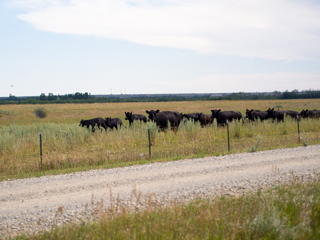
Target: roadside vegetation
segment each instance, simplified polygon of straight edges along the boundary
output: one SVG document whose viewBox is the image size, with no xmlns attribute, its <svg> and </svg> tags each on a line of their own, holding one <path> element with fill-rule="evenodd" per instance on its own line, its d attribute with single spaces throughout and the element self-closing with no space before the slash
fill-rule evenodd
<svg viewBox="0 0 320 240">
<path fill-rule="evenodd" d="M 155 207 L 151 197 L 148 205 L 145 210 L 134 212 L 120 206 L 116 202 L 108 208 L 104 207 L 102 202 L 99 206 L 101 220 L 92 223 L 70 224 L 33 236 L 21 235 L 15 239 L 32 239 L 36 240 L 47 239 L 320 239 L 320 186 L 319 175 L 315 174 L 314 181 L 306 182 L 301 178 L 293 176 L 291 182 L 244 196 L 228 197 L 223 196 L 205 200 L 197 200 L 190 203 L 182 204 L 174 203 L 168 206 L 159 206 Z"/>
<path fill-rule="evenodd" d="M 2 112 L 7 113 L 0 118 L 0 179 L 2 180 L 87 170 L 97 168 L 107 168 L 160 161 L 166 161 L 189 158 L 253 151 L 300 146 L 320 143 L 320 119 L 301 119 L 300 124 L 300 143 L 298 138 L 297 121 L 287 117 L 283 123 L 274 123 L 270 120 L 262 122 L 234 122 L 230 124 L 230 152 L 228 152 L 227 127 L 217 127 L 216 123 L 203 129 L 199 124 L 188 122 L 183 122 L 177 131 L 158 132 L 154 123 L 145 124 L 135 123 L 132 128 L 128 126 L 128 122 L 124 120 L 124 111 L 131 111 L 144 114 L 145 109 L 176 110 L 183 113 L 194 112 L 200 112 L 209 113 L 211 109 L 220 108 L 227 110 L 241 110 L 244 116 L 245 108 L 264 109 L 278 105 L 285 109 L 295 110 L 299 111 L 303 108 L 320 109 L 320 100 L 291 100 L 286 102 L 270 101 L 228 101 L 214 102 L 191 102 L 158 103 L 94 104 L 46 105 L 47 118 L 37 118 L 33 112 L 38 106 L 21 105 L 17 106 L 6 105 Z M 126 127 L 116 130 L 106 132 L 97 130 L 93 133 L 88 129 L 79 127 L 80 120 L 98 117 L 120 117 Z M 147 124 L 150 128 L 151 145 L 151 160 L 149 156 L 149 149 Z M 40 160 L 40 146 L 39 135 L 42 130 L 42 166 Z"/>
</svg>

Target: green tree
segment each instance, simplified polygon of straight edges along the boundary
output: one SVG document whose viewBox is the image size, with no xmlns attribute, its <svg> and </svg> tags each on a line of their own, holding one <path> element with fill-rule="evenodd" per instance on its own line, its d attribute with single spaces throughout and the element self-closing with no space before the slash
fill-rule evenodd
<svg viewBox="0 0 320 240">
<path fill-rule="evenodd" d="M 45 94 L 43 93 L 41 93 L 40 98 L 40 100 L 45 101 L 43 100 L 47 100 L 47 98 Z"/>
</svg>

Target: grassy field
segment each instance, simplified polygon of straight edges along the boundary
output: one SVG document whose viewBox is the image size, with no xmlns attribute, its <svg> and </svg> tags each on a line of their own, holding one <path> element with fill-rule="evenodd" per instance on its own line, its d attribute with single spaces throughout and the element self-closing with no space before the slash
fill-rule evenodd
<svg viewBox="0 0 320 240">
<path fill-rule="evenodd" d="M 123 128 L 117 131 L 99 132 L 92 133 L 85 128 L 78 127 L 80 120 L 98 117 L 119 117 L 127 127 L 124 112 L 129 111 L 135 113 L 145 114 L 145 110 L 157 109 L 164 110 L 174 110 L 184 113 L 198 112 L 209 113 L 211 109 L 233 110 L 240 111 L 244 116 L 246 108 L 266 110 L 268 108 L 278 108 L 282 110 L 320 109 L 320 99 L 309 100 L 235 101 L 204 101 L 182 102 L 144 103 L 114 103 L 92 104 L 64 104 L 42 105 L 48 112 L 48 116 L 44 119 L 36 118 L 34 111 L 39 105 L 0 105 L 0 180 L 78 171 L 96 168 L 106 168 L 136 164 L 140 164 L 152 161 L 164 161 L 213 155 L 221 155 L 228 154 L 227 128 L 217 128 L 216 124 L 203 128 L 196 124 L 186 123 L 182 124 L 177 132 L 159 133 L 154 124 L 150 123 L 152 145 L 150 161 L 149 156 L 147 124 L 135 124 L 133 128 Z M 286 118 L 284 123 L 274 123 L 270 121 L 251 123 L 230 123 L 230 153 L 298 146 L 305 144 L 320 144 L 320 119 L 305 119 L 300 122 L 301 140 L 298 142 L 297 121 Z M 42 130 L 43 150 L 42 169 L 40 165 L 40 153 L 39 134 Z"/>
<path fill-rule="evenodd" d="M 154 124 L 150 123 L 152 150 L 151 161 L 149 157 L 147 125 L 139 124 L 116 131 L 100 132 L 93 133 L 84 128 L 79 127 L 80 120 L 98 117 L 119 117 L 126 124 L 124 111 L 145 114 L 145 110 L 157 109 L 164 110 L 174 110 L 185 113 L 197 112 L 210 113 L 210 109 L 235 110 L 244 113 L 246 108 L 266 110 L 270 107 L 285 110 L 320 109 L 320 98 L 315 100 L 233 101 L 208 101 L 156 103 L 66 104 L 39 106 L 46 108 L 48 115 L 45 119 L 36 118 L 34 111 L 39 105 L 0 105 L 0 172 L 1 180 L 70 172 L 99 168 L 106 168 L 160 161 L 167 161 L 195 157 L 200 157 L 250 151 L 300 146 L 320 143 L 320 119 L 303 119 L 300 123 L 301 138 L 298 142 L 297 122 L 287 117 L 284 123 L 274 123 L 270 121 L 250 123 L 230 123 L 230 152 L 228 151 L 227 128 L 214 125 L 202 128 L 189 122 L 183 123 L 177 132 L 159 133 Z M 114 211 L 121 206 L 114 206 L 114 210 L 105 211 L 101 207 L 102 215 L 101 221 L 76 225 L 68 225 L 34 236 L 20 236 L 16 239 L 320 239 L 320 182 L 318 177 L 315 181 L 306 183 L 296 177 L 290 184 L 275 187 L 251 195 L 235 197 L 222 197 L 213 199 L 199 200 L 183 205 L 178 204 L 162 207 L 150 205 L 145 211 L 132 213 L 123 208 L 120 212 Z M 43 151 L 43 165 L 40 169 L 39 133 L 42 129 Z"/>
<path fill-rule="evenodd" d="M 305 182 L 301 179 L 294 177 L 291 183 L 271 188 L 265 191 L 238 197 L 221 197 L 209 200 L 199 200 L 186 204 L 174 204 L 165 207 L 159 206 L 155 208 L 151 202 L 145 211 L 130 213 L 124 208 L 115 205 L 107 212 L 103 206 L 99 207 L 102 219 L 93 223 L 85 223 L 74 225 L 66 225 L 38 235 L 32 236 L 21 235 L 15 239 L 32 239 L 36 240 L 47 239 L 274 239 L 320 239 L 320 186 L 319 175 L 312 182 Z"/>
</svg>

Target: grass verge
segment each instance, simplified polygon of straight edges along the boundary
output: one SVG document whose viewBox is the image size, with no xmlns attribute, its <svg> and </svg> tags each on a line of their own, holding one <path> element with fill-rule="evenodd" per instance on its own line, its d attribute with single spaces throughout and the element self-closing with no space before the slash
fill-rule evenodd
<svg viewBox="0 0 320 240">
<path fill-rule="evenodd" d="M 20 235 L 15 239 L 32 239 L 36 240 L 47 239 L 320 239 L 320 185 L 319 174 L 314 182 L 303 182 L 303 178 L 296 177 L 292 182 L 245 196 L 233 197 L 220 197 L 210 200 L 197 200 L 187 204 L 173 204 L 169 206 L 159 206 L 154 208 L 151 199 L 145 210 L 133 213 L 116 204 L 107 209 L 100 206 L 102 213 L 102 219 L 93 223 L 71 224 L 57 227 L 48 232 L 32 236 Z"/>
</svg>

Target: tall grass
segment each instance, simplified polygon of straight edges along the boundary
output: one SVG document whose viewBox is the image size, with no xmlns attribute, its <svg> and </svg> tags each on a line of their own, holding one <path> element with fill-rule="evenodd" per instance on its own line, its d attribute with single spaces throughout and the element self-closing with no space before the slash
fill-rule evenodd
<svg viewBox="0 0 320 240">
<path fill-rule="evenodd" d="M 312 182 L 303 182 L 302 178 L 295 177 L 295 181 L 289 184 L 281 185 L 270 189 L 245 196 L 233 197 L 218 197 L 214 199 L 197 200 L 187 204 L 174 204 L 164 207 L 160 205 L 155 208 L 151 196 L 145 210 L 133 213 L 123 207 L 117 202 L 106 209 L 101 202 L 97 202 L 96 207 L 101 213 L 101 220 L 91 223 L 85 223 L 74 225 L 70 224 L 60 228 L 55 228 L 50 231 L 33 236 L 20 235 L 17 239 L 140 239 L 320 239 L 320 183 L 319 178 Z M 92 210 L 95 206 L 92 202 Z"/>
<path fill-rule="evenodd" d="M 1 179 L 22 177 L 43 174 L 51 174 L 55 172 L 86 170 L 91 168 L 108 167 L 142 163 L 149 161 L 148 137 L 147 124 L 137 122 L 131 127 L 124 127 L 118 130 L 98 131 L 93 132 L 76 124 L 37 123 L 28 125 L 13 124 L 8 126 L 0 125 L 0 171 Z M 202 128 L 198 123 L 188 122 L 181 123 L 178 131 L 159 132 L 154 123 L 148 123 L 150 129 L 152 146 L 151 153 L 151 161 L 157 161 L 226 154 L 228 153 L 227 140 L 227 127 L 217 127 L 216 122 L 212 125 Z M 259 146 L 259 150 L 299 146 L 297 131 L 297 121 L 287 118 L 284 123 L 273 123 L 269 121 L 248 123 L 231 123 L 229 128 L 231 149 L 232 153 L 247 151 L 256 144 L 258 135 L 263 137 L 263 141 Z M 300 130 L 304 132 L 304 138 L 308 140 L 308 144 L 319 144 L 320 123 L 319 119 L 307 119 L 300 122 Z M 39 133 L 42 129 L 43 155 L 42 173 L 39 165 L 40 159 Z"/>
</svg>

